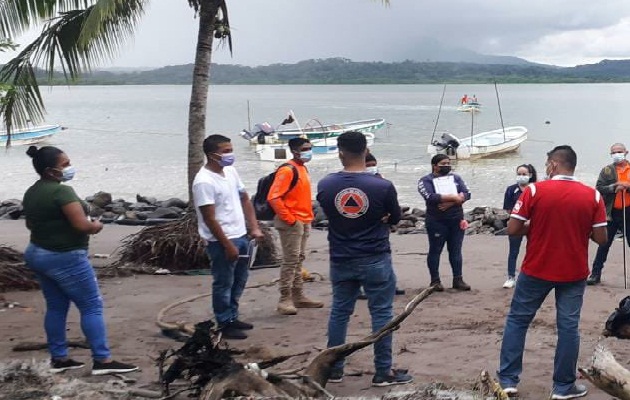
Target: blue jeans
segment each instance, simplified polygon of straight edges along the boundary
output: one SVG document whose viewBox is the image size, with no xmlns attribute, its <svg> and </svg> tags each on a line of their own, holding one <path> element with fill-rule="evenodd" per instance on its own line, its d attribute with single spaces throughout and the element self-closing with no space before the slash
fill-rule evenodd
<svg viewBox="0 0 630 400">
<path fill-rule="evenodd" d="M 579 322 L 586 282 L 585 280 L 573 282 L 551 282 L 532 277 L 522 273 L 518 277 L 511 304 L 509 313 L 507 317 L 503 334 L 498 375 L 499 381 L 502 387 L 515 387 L 519 382 L 519 376 L 522 371 L 522 362 L 527 330 L 536 313 L 551 290 L 555 289 L 556 309 L 556 319 L 558 336 L 554 361 L 554 371 L 553 375 L 554 393 L 564 393 L 572 387 L 576 379 L 576 370 L 580 343 L 579 328 Z"/>
<path fill-rule="evenodd" d="M 621 210 L 612 209 L 612 219 L 608 221 L 607 228 L 608 239 L 606 244 L 599 246 L 592 265 L 592 275 L 601 275 L 605 263 L 611 246 L 615 238 L 617 231 L 623 231 L 623 214 Z M 628 244 L 630 247 L 630 207 L 629 210 L 626 214 L 626 227 L 625 236 Z"/>
<path fill-rule="evenodd" d="M 440 281 L 439 267 L 440 261 L 440 255 L 446 243 L 449 256 L 449 260 L 454 277 L 461 277 L 463 260 L 462 255 L 462 246 L 465 232 L 459 227 L 460 219 L 453 219 L 439 220 L 432 218 L 426 218 L 425 225 L 429 241 L 429 252 L 427 258 L 427 262 L 432 283 Z"/>
<path fill-rule="evenodd" d="M 107 341 L 106 329 L 103 314 L 103 303 L 94 271 L 88 259 L 87 250 L 77 250 L 62 252 L 56 252 L 47 250 L 30 243 L 25 251 L 24 258 L 28 267 L 34 271 L 40 283 L 47 306 L 44 323 L 50 355 L 54 359 L 64 358 L 68 356 L 66 333 L 66 321 L 71 300 L 80 311 L 81 328 L 91 347 L 93 360 L 102 361 L 111 357 Z"/>
<path fill-rule="evenodd" d="M 392 265 L 391 254 L 386 253 L 378 255 L 354 259 L 342 262 L 331 261 L 330 268 L 330 277 L 333 289 L 333 299 L 328 326 L 328 347 L 338 346 L 345 343 L 349 319 L 353 312 L 360 289 L 362 286 L 367 296 L 368 306 L 371 316 L 372 332 L 376 332 L 390 321 L 394 315 L 392 306 L 396 285 L 396 279 Z M 392 335 L 388 334 L 374 344 L 374 362 L 376 374 L 389 374 L 392 366 Z M 333 369 L 342 370 L 344 363 L 343 358 L 334 364 Z"/>
<path fill-rule="evenodd" d="M 217 241 L 210 241 L 207 247 L 207 253 L 211 261 L 211 272 L 213 277 L 212 292 L 212 305 L 216 321 L 219 327 L 223 326 L 237 319 L 238 313 L 239 300 L 245 288 L 248 277 L 248 259 L 241 257 L 235 262 L 228 261 L 225 256 L 225 250 L 222 244 Z M 249 243 L 245 235 L 239 238 L 230 239 L 237 248 L 240 255 L 247 255 L 248 247 Z"/>
<path fill-rule="evenodd" d="M 508 267 L 508 277 L 516 277 L 516 266 L 521 244 L 524 236 L 508 236 L 509 244 Z"/>
</svg>

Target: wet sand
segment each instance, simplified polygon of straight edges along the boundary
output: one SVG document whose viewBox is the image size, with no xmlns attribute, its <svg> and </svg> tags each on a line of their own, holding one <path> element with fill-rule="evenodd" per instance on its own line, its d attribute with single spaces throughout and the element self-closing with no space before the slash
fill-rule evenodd
<svg viewBox="0 0 630 400">
<path fill-rule="evenodd" d="M 460 389 L 471 388 L 483 368 L 493 373 L 497 366 L 503 326 L 512 291 L 501 287 L 505 279 L 508 245 L 507 236 L 466 236 L 464 243 L 464 278 L 474 289 L 468 293 L 450 290 L 432 295 L 419 306 L 394 335 L 394 367 L 408 368 L 415 380 L 413 385 L 373 389 L 370 384 L 373 371 L 371 347 L 360 351 L 347 359 L 346 372 L 363 374 L 359 376 L 346 376 L 341 384 L 329 384 L 326 389 L 338 396 L 380 396 L 390 391 L 407 390 L 436 382 Z M 196 294 L 209 293 L 211 289 L 211 276 L 139 276 L 101 280 L 110 345 L 115 358 L 140 365 L 143 371 L 134 374 L 140 385 L 157 381 L 157 370 L 153 361 L 160 351 L 180 344 L 161 335 L 155 324 L 156 315 L 161 308 L 179 299 Z M 276 286 L 245 290 L 241 305 L 242 318 L 256 326 L 247 340 L 229 342 L 234 347 L 264 346 L 277 354 L 311 351 L 310 356 L 294 358 L 280 365 L 280 369 L 291 369 L 312 357 L 326 345 L 326 329 L 331 299 L 331 288 L 328 279 L 328 248 L 325 231 L 314 231 L 309 246 L 310 250 L 305 263 L 309 270 L 321 274 L 326 280 L 306 284 L 306 294 L 325 303 L 324 309 L 302 310 L 295 316 L 281 316 L 274 312 L 278 296 Z M 552 294 L 540 310 L 528 333 L 521 386 L 521 399 L 546 399 L 550 392 L 556 336 L 554 299 Z M 587 288 L 581 323 L 582 341 L 579 366 L 588 366 L 606 318 L 627 293 L 623 288 L 622 246 L 620 241 L 614 241 L 601 285 Z M 18 302 L 24 306 L 0 311 L 0 359 L 48 359 L 47 351 L 11 352 L 12 346 L 21 341 L 45 341 L 43 327 L 44 302 L 40 292 L 5 292 L 6 300 Z M 395 309 L 398 314 L 413 296 L 428 285 L 429 279 L 426 263 L 427 239 L 425 235 L 394 235 L 392 239 L 393 256 L 400 287 L 407 291 L 406 295 L 396 296 Z M 140 228 L 111 225 L 92 238 L 90 254 L 113 254 L 122 238 Z M 195 322 L 211 318 L 210 299 L 206 297 L 173 310 L 168 319 Z M 28 241 L 28 234 L 21 221 L 1 221 L 0 226 L 0 243 L 9 244 L 22 252 Z M 370 321 L 366 301 L 358 301 L 348 332 L 348 340 L 356 340 L 370 333 Z M 613 338 L 602 340 L 622 365 L 628 367 L 630 348 L 627 343 Z M 249 285 L 269 282 L 278 277 L 279 269 L 251 270 Z M 68 338 L 82 338 L 77 311 L 72 307 L 68 321 Z M 452 277 L 445 252 L 441 261 L 442 280 L 448 288 Z M 583 381 L 590 388 L 588 399 L 603 400 L 611 397 Z M 90 352 L 83 349 L 72 349 L 71 356 L 82 361 L 90 361 Z M 78 376 L 88 375 L 89 369 L 72 372 Z M 595 245 L 591 244 L 590 258 L 594 257 Z M 109 260 L 95 259 L 97 265 Z"/>
</svg>

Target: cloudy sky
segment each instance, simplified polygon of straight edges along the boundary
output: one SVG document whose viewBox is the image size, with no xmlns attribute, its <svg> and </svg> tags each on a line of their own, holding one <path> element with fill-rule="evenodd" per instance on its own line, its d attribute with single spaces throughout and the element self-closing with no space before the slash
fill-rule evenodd
<svg viewBox="0 0 630 400">
<path fill-rule="evenodd" d="M 214 62 L 250 65 L 265 65 L 273 63 L 288 63 L 314 58 L 343 57 L 359 61 L 398 61 L 406 59 L 426 60 L 426 54 L 421 54 L 422 43 L 429 39 L 438 41 L 445 46 L 463 47 L 484 54 L 519 56 L 531 61 L 566 66 L 597 62 L 605 58 L 611 59 L 630 58 L 630 0 L 608 0 L 604 3 L 590 0 L 532 0 L 526 1 L 492 0 L 463 1 L 391 0 L 389 8 L 374 0 L 228 0 L 234 43 L 234 53 L 232 58 L 226 48 L 218 48 L 214 54 Z M 128 43 L 109 66 L 132 67 L 152 67 L 193 62 L 197 22 L 186 0 L 152 0 L 133 40 Z M 24 44 L 28 35 L 16 41 Z"/>
</svg>

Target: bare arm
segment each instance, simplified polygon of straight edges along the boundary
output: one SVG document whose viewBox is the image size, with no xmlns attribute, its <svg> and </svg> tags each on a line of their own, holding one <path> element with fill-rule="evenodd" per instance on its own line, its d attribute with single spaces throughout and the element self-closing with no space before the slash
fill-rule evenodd
<svg viewBox="0 0 630 400">
<path fill-rule="evenodd" d="M 513 236 L 523 236 L 528 234 L 529 228 L 529 221 L 526 221 L 516 218 L 511 217 L 508 221 L 507 230 L 508 235 Z"/>
<path fill-rule="evenodd" d="M 72 227 L 78 231 L 85 234 L 95 234 L 100 232 L 104 225 L 99 221 L 93 221 L 89 220 L 83 209 L 80 202 L 74 201 L 61 207 L 63 213 L 69 221 Z"/>
<path fill-rule="evenodd" d="M 607 230 L 606 226 L 601 226 L 599 227 L 594 227 L 592 231 L 591 236 L 590 238 L 596 243 L 599 245 L 604 245 L 607 241 Z"/>
</svg>

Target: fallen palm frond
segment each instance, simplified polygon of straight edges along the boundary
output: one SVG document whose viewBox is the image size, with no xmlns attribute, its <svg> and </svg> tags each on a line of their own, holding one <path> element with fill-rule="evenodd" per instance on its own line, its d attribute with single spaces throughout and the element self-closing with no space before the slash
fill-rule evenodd
<svg viewBox="0 0 630 400">
<path fill-rule="evenodd" d="M 179 220 L 159 225 L 146 227 L 140 231 L 125 238 L 120 249 L 120 256 L 118 260 L 105 269 L 110 269 L 110 275 L 119 275 L 131 272 L 136 273 L 153 273 L 158 269 L 163 268 L 173 272 L 207 269 L 211 266 L 206 252 L 206 245 L 198 233 L 196 216 L 194 212 L 188 212 Z M 271 228 L 261 224 L 261 229 L 265 237 L 258 248 L 255 265 L 280 265 Z"/>
<path fill-rule="evenodd" d="M 37 289 L 39 285 L 33 272 L 25 266 L 22 253 L 19 252 L 8 246 L 0 245 L 0 292 L 12 290 L 26 290 Z"/>
</svg>

